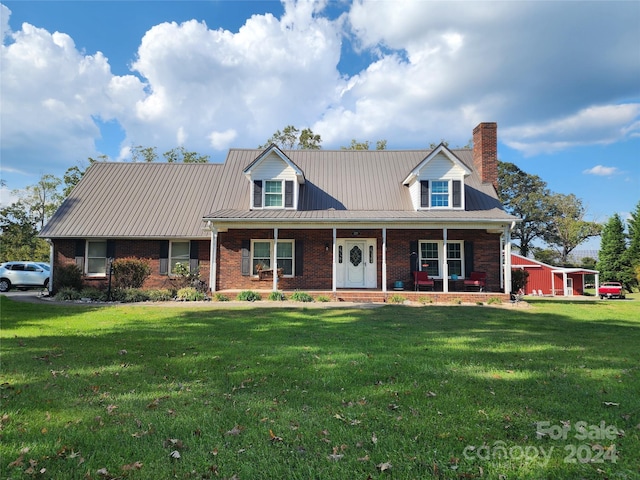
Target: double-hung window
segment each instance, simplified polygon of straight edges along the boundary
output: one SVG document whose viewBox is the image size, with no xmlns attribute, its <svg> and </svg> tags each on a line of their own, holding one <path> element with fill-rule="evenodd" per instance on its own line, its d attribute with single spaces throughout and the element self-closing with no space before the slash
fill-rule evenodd
<svg viewBox="0 0 640 480">
<path fill-rule="evenodd" d="M 105 241 L 87 241 L 86 246 L 87 251 L 86 256 L 87 259 L 86 264 L 86 274 L 89 276 L 106 276 L 107 242 Z"/>
<path fill-rule="evenodd" d="M 431 207 L 449 207 L 449 181 L 439 181 L 431 181 Z"/>
<path fill-rule="evenodd" d="M 463 278 L 464 267 L 463 262 L 464 256 L 463 245 L 463 241 L 448 241 L 445 249 L 443 241 L 420 241 L 420 252 L 418 269 L 428 272 L 429 276 L 441 279 L 443 270 L 443 264 L 446 260 L 449 276 L 456 275 Z"/>
<path fill-rule="evenodd" d="M 419 270 L 428 272 L 429 276 L 436 277 L 440 277 L 439 258 L 439 253 L 438 242 L 421 242 L 420 247 Z"/>
<path fill-rule="evenodd" d="M 264 203 L 265 207 L 283 207 L 284 204 L 283 199 L 283 182 L 279 180 L 265 180 L 264 199 Z"/>
<path fill-rule="evenodd" d="M 294 240 L 278 240 L 274 259 L 274 240 L 252 240 L 252 271 L 253 275 L 257 275 L 259 270 L 271 270 L 274 263 L 277 269 L 282 269 L 284 276 L 293 276 L 294 272 Z"/>
<path fill-rule="evenodd" d="M 190 241 L 171 241 L 170 244 L 170 274 L 176 274 L 176 265 L 179 263 L 184 266 L 185 266 L 188 271 L 190 264 Z"/>
<path fill-rule="evenodd" d="M 448 242 L 446 250 L 446 257 L 448 266 L 448 270 L 449 276 L 456 275 L 459 277 L 463 277 L 462 258 L 462 243 L 458 242 Z"/>
</svg>

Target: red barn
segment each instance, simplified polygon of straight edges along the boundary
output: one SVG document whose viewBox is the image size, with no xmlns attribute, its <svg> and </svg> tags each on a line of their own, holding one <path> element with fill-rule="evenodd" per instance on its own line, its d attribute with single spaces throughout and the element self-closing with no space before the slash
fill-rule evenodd
<svg viewBox="0 0 640 480">
<path fill-rule="evenodd" d="M 526 295 L 564 296 L 583 295 L 584 293 L 585 275 L 590 274 L 595 275 L 595 287 L 597 292 L 599 284 L 599 271 L 580 268 L 557 267 L 549 265 L 527 257 L 512 253 L 511 258 L 512 270 L 520 269 L 528 271 L 529 275 L 525 290 Z"/>
</svg>

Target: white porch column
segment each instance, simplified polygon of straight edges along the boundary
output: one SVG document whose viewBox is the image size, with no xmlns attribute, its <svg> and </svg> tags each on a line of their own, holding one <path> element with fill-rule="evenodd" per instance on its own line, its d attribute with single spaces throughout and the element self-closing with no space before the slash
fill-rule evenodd
<svg viewBox="0 0 640 480">
<path fill-rule="evenodd" d="M 216 227 L 211 228 L 210 251 L 210 269 L 209 276 L 210 292 L 216 292 L 217 272 L 217 257 L 216 253 L 217 251 L 218 231 Z"/>
<path fill-rule="evenodd" d="M 447 229 L 446 226 L 443 230 L 443 258 L 442 269 L 443 289 L 443 293 L 448 293 L 449 289 L 448 281 L 449 279 L 448 267 L 447 256 Z"/>
<path fill-rule="evenodd" d="M 278 290 L 277 258 L 278 236 L 278 229 L 276 226 L 274 229 L 274 249 L 273 256 L 272 275 L 273 277 L 272 288 L 273 292 Z"/>
<path fill-rule="evenodd" d="M 595 276 L 595 294 L 596 298 L 598 296 L 599 286 L 599 273 L 597 273 L 593 276 Z"/>
<path fill-rule="evenodd" d="M 511 268 L 511 228 L 506 226 L 505 231 L 504 273 L 504 284 L 503 288 L 505 293 L 510 294 L 512 285 L 511 284 L 512 273 Z"/>
<path fill-rule="evenodd" d="M 568 276 L 566 272 L 563 272 L 563 294 L 565 297 L 569 296 L 569 294 L 567 282 Z"/>
<path fill-rule="evenodd" d="M 387 267 L 386 252 L 387 248 L 386 243 L 387 243 L 386 238 L 386 227 L 383 227 L 382 232 L 382 289 L 383 293 L 387 293 Z"/>
<path fill-rule="evenodd" d="M 555 296 L 556 289 L 555 288 L 555 275 L 552 270 L 551 275 L 552 290 L 551 292 L 552 296 Z"/>
<path fill-rule="evenodd" d="M 336 251 L 337 247 L 336 242 L 337 244 L 337 230 L 334 226 L 332 233 L 332 291 L 334 294 L 337 290 L 337 263 L 336 256 L 337 252 Z"/>
</svg>

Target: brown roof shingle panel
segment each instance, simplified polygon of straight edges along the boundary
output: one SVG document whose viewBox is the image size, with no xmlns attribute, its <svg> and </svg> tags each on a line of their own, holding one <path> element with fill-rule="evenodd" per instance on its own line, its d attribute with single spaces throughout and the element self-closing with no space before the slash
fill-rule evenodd
<svg viewBox="0 0 640 480">
<path fill-rule="evenodd" d="M 305 183 L 301 185 L 298 210 L 249 210 L 251 184 L 243 172 L 263 151 L 252 149 L 231 149 L 224 164 L 140 163 L 95 163 L 89 168 L 81 181 L 40 233 L 41 237 L 204 238 L 209 235 L 203 231 L 203 217 L 225 220 L 272 221 L 278 219 L 308 221 L 315 219 L 321 221 L 353 219 L 378 219 L 430 221 L 447 220 L 511 220 L 516 219 L 503 211 L 492 185 L 482 183 L 475 172 L 465 180 L 466 210 L 413 211 L 408 187 L 401 184 L 407 175 L 429 154 L 429 150 L 397 151 L 296 150 L 283 152 L 305 173 Z M 467 165 L 473 165 L 471 150 L 453 150 L 457 157 Z"/>
</svg>

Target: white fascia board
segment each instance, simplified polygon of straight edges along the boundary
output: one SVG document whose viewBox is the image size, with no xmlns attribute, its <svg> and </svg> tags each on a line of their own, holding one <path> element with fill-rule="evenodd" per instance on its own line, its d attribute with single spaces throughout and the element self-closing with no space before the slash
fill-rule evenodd
<svg viewBox="0 0 640 480">
<path fill-rule="evenodd" d="M 403 185 L 410 185 L 413 180 L 419 176 L 421 170 L 434 158 L 441 153 L 442 153 L 453 163 L 461 168 L 464 172 L 464 177 L 472 174 L 471 170 L 447 147 L 442 143 L 437 147 L 419 164 L 413 169 L 403 182 Z"/>
<path fill-rule="evenodd" d="M 257 157 L 252 163 L 247 166 L 243 172 L 250 180 L 252 177 L 252 170 L 272 153 L 274 153 L 291 168 L 294 170 L 298 184 L 305 184 L 305 179 L 304 174 L 300 168 L 296 165 L 274 144 L 272 144 Z"/>
</svg>

